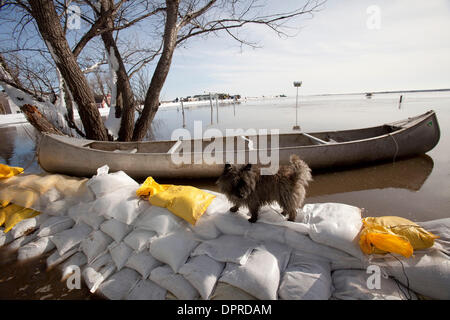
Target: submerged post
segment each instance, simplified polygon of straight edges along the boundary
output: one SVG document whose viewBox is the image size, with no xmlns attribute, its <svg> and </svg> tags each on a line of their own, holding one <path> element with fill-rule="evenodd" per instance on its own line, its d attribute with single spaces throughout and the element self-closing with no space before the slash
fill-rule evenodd
<svg viewBox="0 0 450 320">
<path fill-rule="evenodd" d="M 183 124 L 183 128 L 187 127 L 186 126 L 185 121 L 185 115 L 184 108 L 183 99 L 180 100 L 181 104 L 182 112 Z"/>
<path fill-rule="evenodd" d="M 296 123 L 294 127 L 293 126 L 293 130 L 300 130 L 300 126 L 298 124 L 298 90 L 301 85 L 302 85 L 302 81 L 294 81 L 294 87 L 298 88 L 297 89 L 296 102 Z"/>
<path fill-rule="evenodd" d="M 215 97 L 216 101 L 215 100 L 216 104 L 216 122 L 218 125 L 219 121 L 219 113 L 218 100 L 218 96 L 216 93 Z"/>
<path fill-rule="evenodd" d="M 211 113 L 211 126 L 213 123 L 213 112 L 212 97 L 210 92 L 209 94 L 210 105 Z"/>
</svg>

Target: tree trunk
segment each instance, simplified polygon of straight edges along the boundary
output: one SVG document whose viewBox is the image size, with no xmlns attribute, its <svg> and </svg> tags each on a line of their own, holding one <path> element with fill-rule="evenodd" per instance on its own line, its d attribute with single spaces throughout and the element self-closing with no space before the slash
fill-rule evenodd
<svg viewBox="0 0 450 320">
<path fill-rule="evenodd" d="M 6 114 L 6 109 L 3 105 L 1 101 L 0 102 L 0 115 Z"/>
<path fill-rule="evenodd" d="M 64 133 L 57 128 L 39 111 L 37 107 L 29 104 L 24 104 L 20 109 L 25 115 L 28 121 L 38 132 L 45 133 L 51 133 L 59 135 L 64 135 Z"/>
<path fill-rule="evenodd" d="M 145 98 L 143 111 L 137 121 L 134 130 L 132 140 L 137 141 L 142 140 L 145 136 L 154 117 L 159 107 L 159 97 L 165 81 L 170 69 L 171 62 L 176 45 L 177 35 L 177 21 L 179 0 L 166 0 L 166 18 L 164 34 L 164 42 L 162 54 L 158 62 Z"/>
<path fill-rule="evenodd" d="M 134 112 L 135 104 L 134 95 L 129 80 L 123 60 L 119 51 L 112 31 L 108 31 L 101 34 L 102 41 L 109 56 L 115 55 L 114 56 L 118 69 L 114 70 L 117 76 L 116 93 L 116 118 L 121 118 L 121 123 L 118 135 L 118 141 L 130 141 L 132 137 L 134 124 Z M 101 0 L 101 15 L 114 7 L 114 1 L 110 0 Z M 111 16 L 106 19 L 104 24 L 102 27 L 110 29 L 114 28 L 113 17 Z"/>
<path fill-rule="evenodd" d="M 117 80 L 116 90 L 117 94 L 116 99 L 116 118 L 121 117 L 121 122 L 118 140 L 121 141 L 130 141 L 132 137 L 134 122 L 134 114 L 135 102 L 133 93 L 125 67 L 121 56 L 114 39 L 112 32 L 106 32 L 101 35 L 105 48 L 109 54 L 114 54 L 118 64 L 118 70 L 116 70 Z"/>
<path fill-rule="evenodd" d="M 83 73 L 78 65 L 75 57 L 70 49 L 61 26 L 60 21 L 52 1 L 48 0 L 28 0 L 32 9 L 31 13 L 37 23 L 40 33 L 53 57 L 78 107 L 81 120 L 83 124 L 87 138 L 97 140 L 108 140 L 108 135 L 95 103 L 94 96 Z"/>
</svg>

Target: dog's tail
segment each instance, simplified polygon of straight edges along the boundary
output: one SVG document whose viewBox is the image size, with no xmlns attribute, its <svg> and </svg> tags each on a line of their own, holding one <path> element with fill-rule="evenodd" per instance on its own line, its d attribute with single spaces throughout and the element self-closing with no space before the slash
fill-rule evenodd
<svg viewBox="0 0 450 320">
<path fill-rule="evenodd" d="M 310 167 L 302 160 L 297 156 L 297 155 L 293 154 L 290 157 L 290 161 L 291 163 L 294 168 L 294 172 L 292 176 L 290 177 L 295 181 L 300 180 L 303 185 L 307 186 L 309 181 L 312 181 L 312 176 Z"/>
</svg>

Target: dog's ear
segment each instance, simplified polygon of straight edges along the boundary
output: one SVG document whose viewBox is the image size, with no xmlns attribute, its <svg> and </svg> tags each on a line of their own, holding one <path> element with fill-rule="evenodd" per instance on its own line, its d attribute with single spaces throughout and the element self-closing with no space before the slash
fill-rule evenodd
<svg viewBox="0 0 450 320">
<path fill-rule="evenodd" d="M 250 163 L 248 164 L 241 169 L 244 171 L 250 171 L 252 167 L 252 164 Z"/>
<path fill-rule="evenodd" d="M 231 170 L 231 164 L 227 163 L 226 163 L 224 167 L 224 172 L 227 172 Z"/>
</svg>

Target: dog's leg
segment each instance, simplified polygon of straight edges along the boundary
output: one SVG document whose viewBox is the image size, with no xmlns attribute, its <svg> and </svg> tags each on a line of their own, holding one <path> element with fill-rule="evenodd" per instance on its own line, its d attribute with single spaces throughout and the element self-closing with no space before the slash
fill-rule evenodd
<svg viewBox="0 0 450 320">
<path fill-rule="evenodd" d="M 296 217 L 296 207 L 294 203 L 291 202 L 293 201 L 287 201 L 280 203 L 280 205 L 283 210 L 281 215 L 288 216 L 288 221 L 295 221 Z"/>
<path fill-rule="evenodd" d="M 294 209 L 295 210 L 290 210 L 289 212 L 289 216 L 288 221 L 293 221 L 293 223 L 296 219 L 296 210 Z"/>
<path fill-rule="evenodd" d="M 230 208 L 231 213 L 232 212 L 237 212 L 239 209 L 239 205 L 236 205 Z"/>
<path fill-rule="evenodd" d="M 249 209 L 251 216 L 252 217 L 247 220 L 251 223 L 255 223 L 256 222 L 258 217 L 259 207 L 258 205 L 253 205 L 255 206 L 249 206 Z"/>
</svg>

